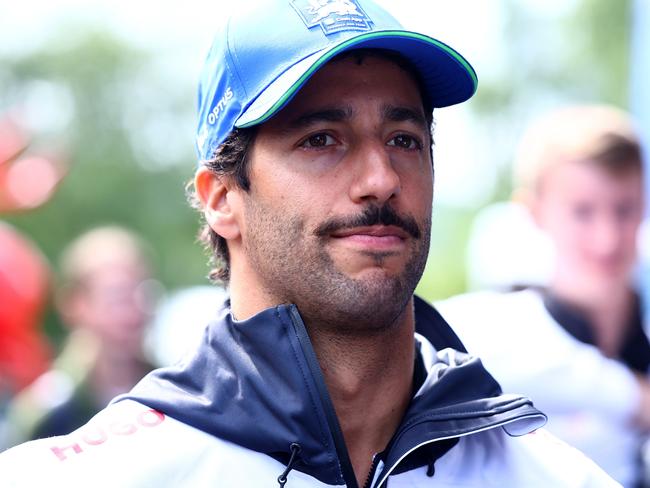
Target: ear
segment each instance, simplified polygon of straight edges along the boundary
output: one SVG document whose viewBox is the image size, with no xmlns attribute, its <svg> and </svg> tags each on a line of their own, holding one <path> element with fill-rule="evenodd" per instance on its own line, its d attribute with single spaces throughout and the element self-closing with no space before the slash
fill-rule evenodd
<svg viewBox="0 0 650 488">
<path fill-rule="evenodd" d="M 228 240 L 237 238 L 240 234 L 239 221 L 238 223 L 236 208 L 233 207 L 234 194 L 237 190 L 230 183 L 226 177 L 216 174 L 204 166 L 197 171 L 194 182 L 197 197 L 201 203 L 206 221 L 211 228 L 219 235 Z"/>
</svg>

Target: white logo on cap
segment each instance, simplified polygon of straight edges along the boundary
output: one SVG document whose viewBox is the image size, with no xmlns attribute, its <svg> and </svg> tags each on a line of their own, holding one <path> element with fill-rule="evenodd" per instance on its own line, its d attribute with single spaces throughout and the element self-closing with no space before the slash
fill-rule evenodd
<svg viewBox="0 0 650 488">
<path fill-rule="evenodd" d="M 214 107 L 208 115 L 208 123 L 211 125 L 215 124 L 219 117 L 225 109 L 227 105 L 227 102 L 233 98 L 233 93 L 231 87 L 228 87 L 224 94 Z"/>
<path fill-rule="evenodd" d="M 203 147 L 208 136 L 208 130 L 206 126 L 204 126 L 201 130 L 197 136 L 196 140 L 197 146 L 201 149 L 199 150 L 203 150 Z"/>
<path fill-rule="evenodd" d="M 325 34 L 329 34 L 346 30 L 354 30 L 367 31 L 371 29 L 370 25 L 371 21 L 355 0 L 291 0 L 291 4 L 300 16 L 307 27 L 311 28 L 319 25 Z"/>
</svg>

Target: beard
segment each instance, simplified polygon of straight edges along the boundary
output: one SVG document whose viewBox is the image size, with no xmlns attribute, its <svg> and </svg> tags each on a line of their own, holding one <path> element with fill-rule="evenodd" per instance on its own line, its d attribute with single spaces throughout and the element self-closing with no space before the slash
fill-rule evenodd
<svg viewBox="0 0 650 488">
<path fill-rule="evenodd" d="M 246 203 L 247 234 L 243 248 L 267 292 L 277 303 L 292 303 L 296 305 L 308 329 L 315 327 L 338 334 L 364 335 L 381 333 L 394 326 L 408 304 L 423 273 L 429 250 L 431 220 L 430 213 L 419 223 L 411 216 L 398 214 L 387 204 L 381 207 L 370 205 L 359 215 L 325 221 L 315 229 L 308 229 L 303 219 L 299 216 L 273 210 L 248 197 Z M 366 254 L 374 260 L 375 268 L 361 278 L 353 278 L 339 269 L 328 251 L 328 243 L 331 233 L 341 229 L 379 224 L 396 226 L 406 231 L 410 237 L 409 257 L 396 273 L 389 274 L 383 264 L 392 257 L 392 253 L 373 252 Z"/>
</svg>

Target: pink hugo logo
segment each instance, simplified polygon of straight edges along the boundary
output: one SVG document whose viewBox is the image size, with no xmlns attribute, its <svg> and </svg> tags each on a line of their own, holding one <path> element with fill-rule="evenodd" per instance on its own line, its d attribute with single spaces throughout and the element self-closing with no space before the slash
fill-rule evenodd
<svg viewBox="0 0 650 488">
<path fill-rule="evenodd" d="M 65 461 L 70 454 L 79 454 L 89 447 L 103 444 L 109 440 L 112 436 L 126 436 L 134 434 L 140 429 L 154 427 L 163 422 L 165 418 L 164 414 L 153 409 L 149 409 L 141 412 L 135 417 L 134 421 L 128 422 L 113 422 L 104 426 L 97 424 L 89 424 L 78 432 L 81 436 L 79 441 L 66 445 L 51 446 L 50 448 L 53 454 L 61 461 Z"/>
</svg>

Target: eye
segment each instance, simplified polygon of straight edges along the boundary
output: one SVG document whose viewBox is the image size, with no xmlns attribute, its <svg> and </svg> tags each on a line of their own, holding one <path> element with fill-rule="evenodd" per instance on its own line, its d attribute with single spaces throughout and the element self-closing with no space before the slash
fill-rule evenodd
<svg viewBox="0 0 650 488">
<path fill-rule="evenodd" d="M 626 202 L 617 204 L 614 209 L 614 213 L 619 221 L 623 221 L 630 220 L 638 217 L 638 207 L 631 203 Z"/>
<path fill-rule="evenodd" d="M 318 133 L 308 137 L 302 142 L 300 144 L 301 147 L 312 148 L 318 148 L 333 145 L 337 142 L 331 135 L 324 133 Z"/>
<path fill-rule="evenodd" d="M 422 144 L 415 137 L 405 134 L 401 134 L 394 137 L 388 141 L 388 145 L 396 147 L 403 149 L 412 150 L 418 150 L 422 148 Z"/>
<path fill-rule="evenodd" d="M 589 221 L 593 217 L 595 213 L 595 209 L 591 205 L 585 204 L 576 204 L 572 209 L 572 214 L 577 220 L 581 222 L 585 222 Z"/>
</svg>

